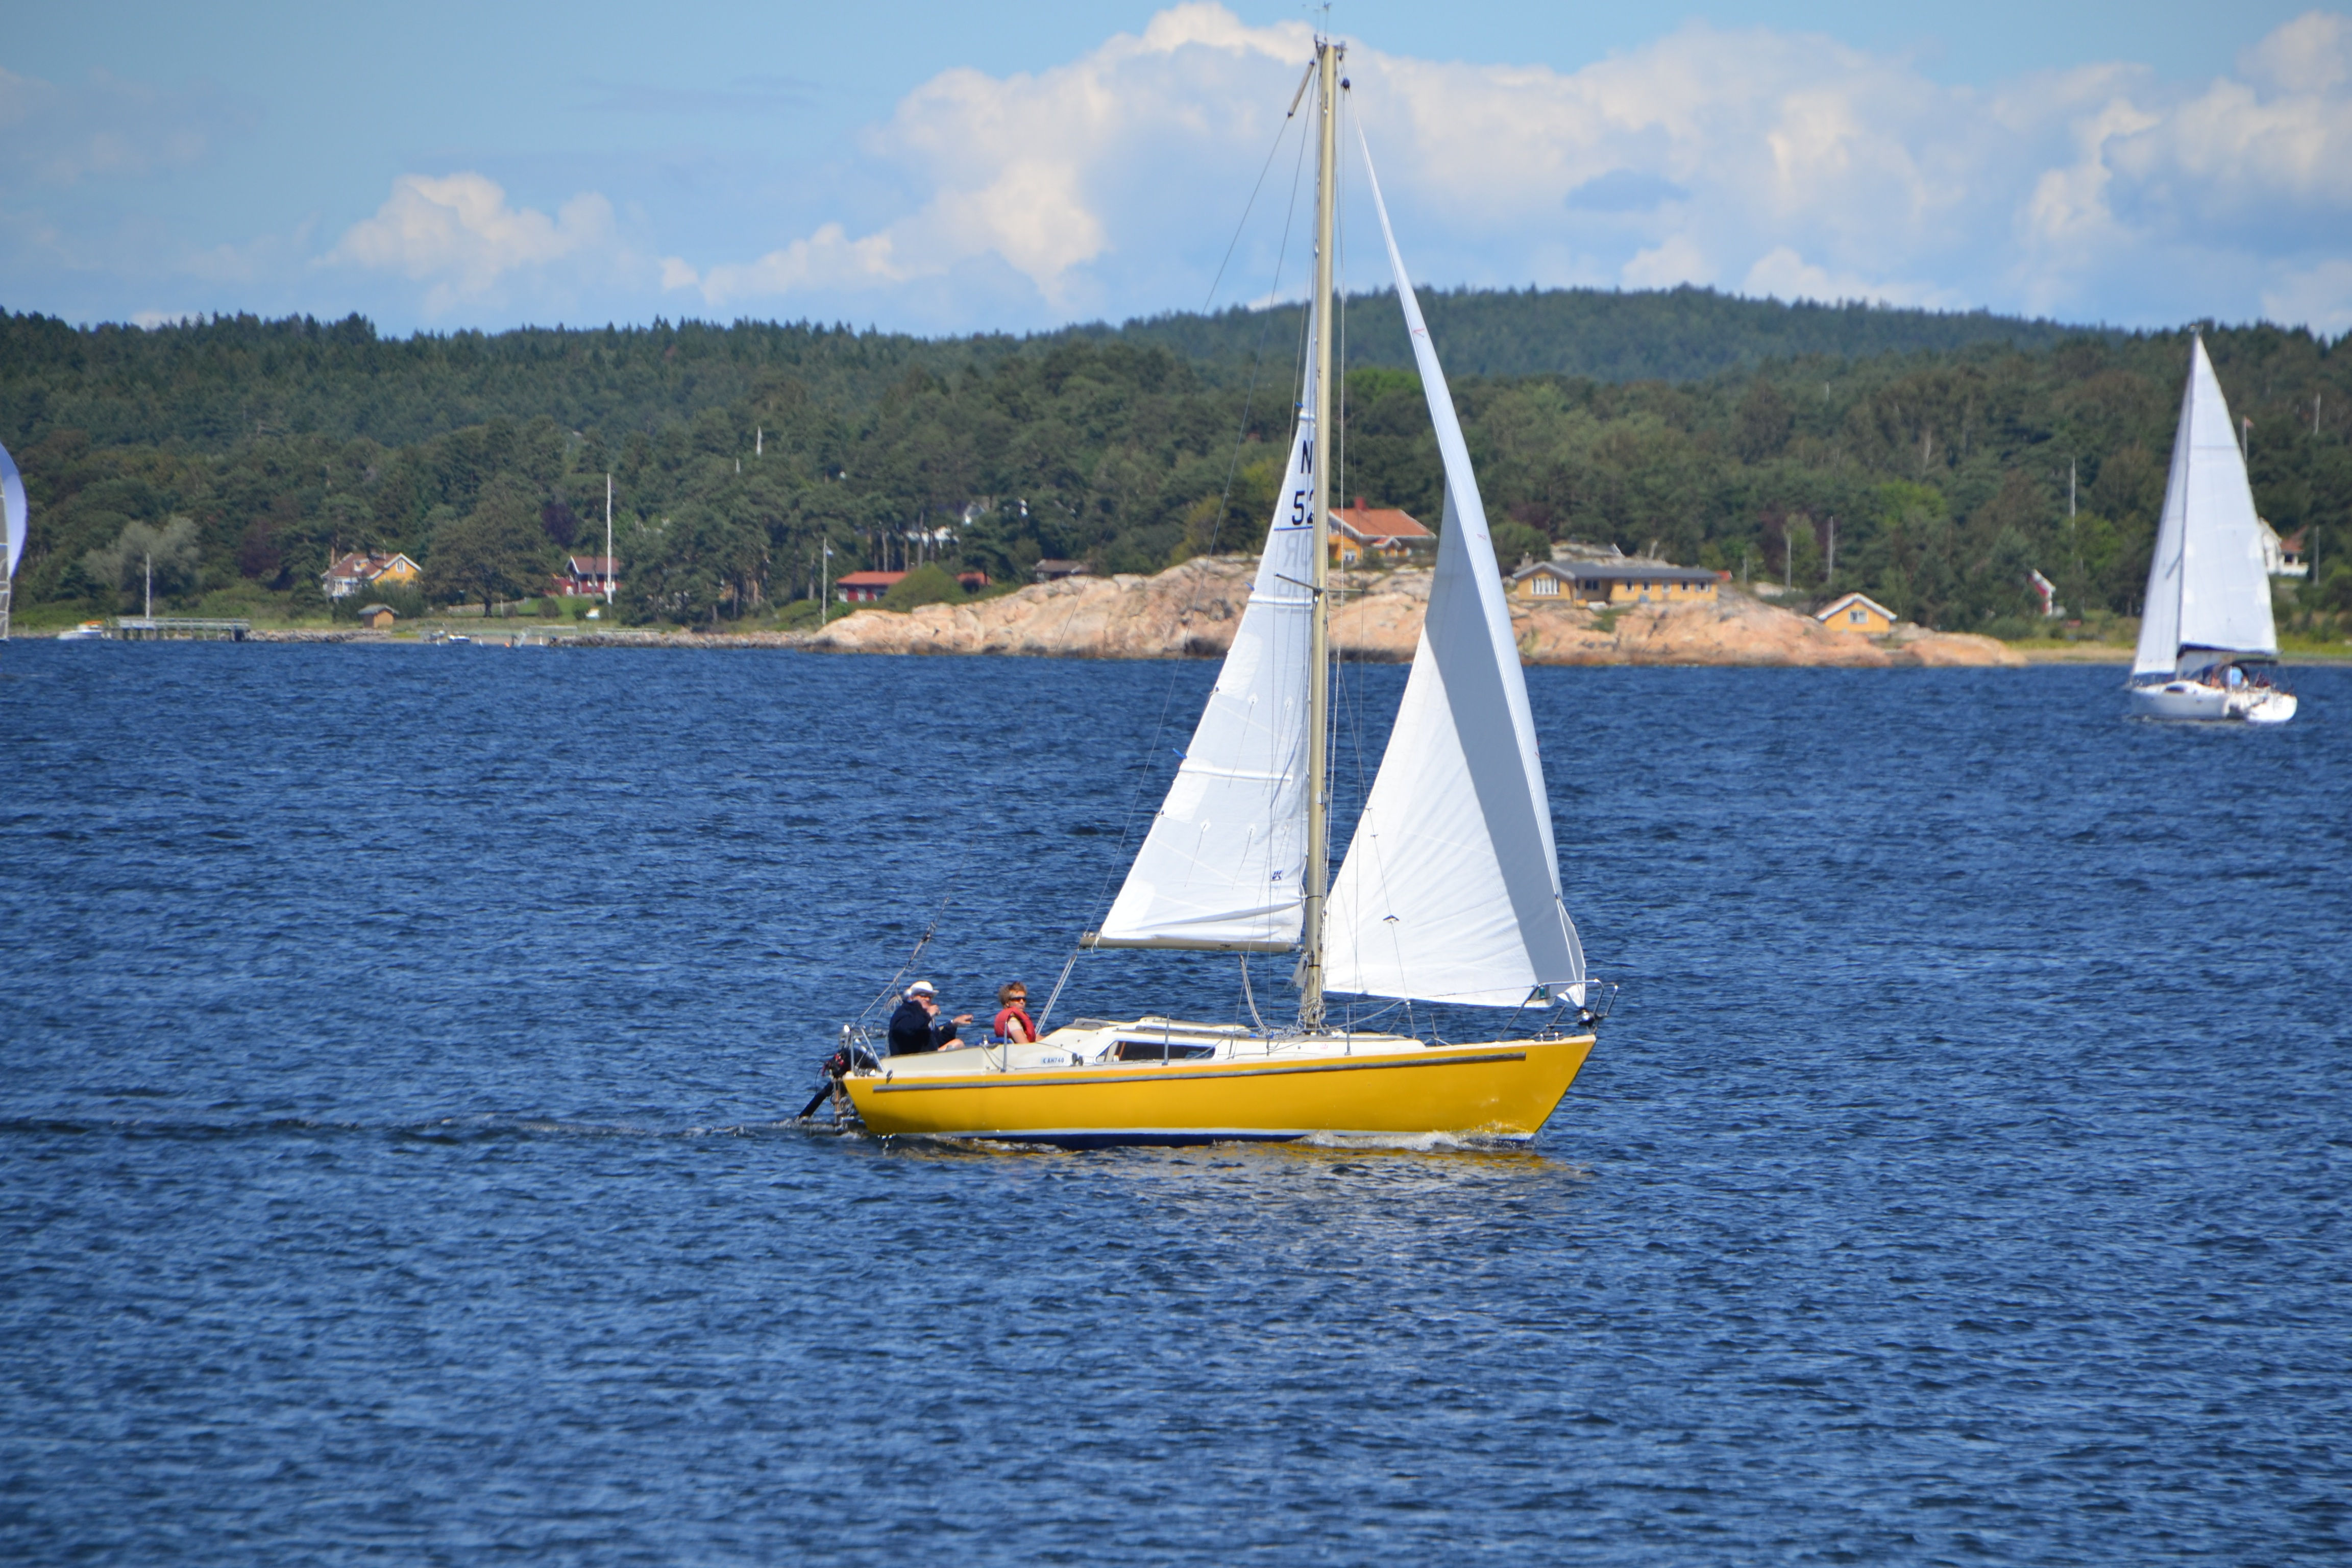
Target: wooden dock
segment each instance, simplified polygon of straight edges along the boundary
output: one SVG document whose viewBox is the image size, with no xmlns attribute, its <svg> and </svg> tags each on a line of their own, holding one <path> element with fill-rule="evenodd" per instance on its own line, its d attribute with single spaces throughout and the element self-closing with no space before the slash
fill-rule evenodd
<svg viewBox="0 0 2352 1568">
<path fill-rule="evenodd" d="M 221 639 L 243 642 L 250 629 L 250 620 L 237 619 L 142 616 L 119 618 L 110 630 L 113 637 L 128 640 L 196 640 Z"/>
</svg>

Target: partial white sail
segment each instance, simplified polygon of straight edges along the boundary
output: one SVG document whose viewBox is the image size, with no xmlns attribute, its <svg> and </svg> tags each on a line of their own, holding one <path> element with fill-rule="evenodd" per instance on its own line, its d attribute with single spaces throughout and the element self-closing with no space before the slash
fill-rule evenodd
<svg viewBox="0 0 2352 1568">
<path fill-rule="evenodd" d="M 2275 656 L 2277 647 L 2261 531 L 2235 426 L 2201 338 L 2195 341 L 2150 571 L 2133 675 L 2173 675 L 2183 648 Z"/>
<path fill-rule="evenodd" d="M 26 544 L 28 515 L 26 497 L 19 472 L 14 460 L 4 446 L 0 446 L 0 514 L 5 514 L 6 564 L 6 577 L 13 579 Z"/>
<path fill-rule="evenodd" d="M 1517 1005 L 1541 986 L 1580 996 L 1585 973 L 1580 945 L 1561 898 L 1553 831 L 1527 690 L 1483 507 L 1456 415 L 1373 174 L 1370 184 L 1446 475 L 1444 511 L 1430 605 L 1395 726 L 1331 896 L 1326 929 L 1327 984 L 1335 991 L 1476 1005 Z"/>
<path fill-rule="evenodd" d="M 1314 390 L 1311 359 L 1288 466 L 1249 599 L 1223 667 L 1164 802 L 1098 934 L 1095 945 L 1284 951 L 1297 945 L 1301 936 L 1306 843 L 1307 705 L 1312 614 Z"/>
</svg>

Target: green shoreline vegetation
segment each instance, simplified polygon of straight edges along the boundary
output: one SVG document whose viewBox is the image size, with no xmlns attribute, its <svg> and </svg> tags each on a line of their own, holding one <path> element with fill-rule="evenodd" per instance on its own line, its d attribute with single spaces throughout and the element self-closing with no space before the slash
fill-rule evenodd
<svg viewBox="0 0 2352 1568">
<path fill-rule="evenodd" d="M 614 477 L 619 624 L 751 630 L 813 625 L 821 573 L 927 565 L 885 607 L 961 597 L 952 571 L 982 570 L 1003 593 L 1046 557 L 1144 574 L 1206 551 L 1251 548 L 1270 510 L 1292 405 L 1297 307 L 1080 327 L 1039 336 L 925 339 L 832 327 L 749 322 L 380 338 L 365 321 L 221 318 L 160 327 L 85 327 L 0 310 L 0 437 L 19 458 L 34 509 L 16 614 L 27 631 L 134 608 L 152 562 L 159 612 L 324 626 L 377 599 L 404 613 L 539 599 L 565 553 L 603 553 L 604 474 Z M 1505 564 L 1570 538 L 1801 585 L 1784 605 L 1858 589 L 1923 626 L 2003 636 L 2029 650 L 2129 641 L 2165 480 L 2189 334 L 2087 330 L 1999 317 L 1744 300 L 1689 290 L 1427 293 Z M 2260 324 L 2205 331 L 2234 412 L 2249 419 L 2256 503 L 2282 535 L 2301 534 L 2313 577 L 2279 585 L 2280 628 L 2290 655 L 2340 651 L 2352 626 L 2352 364 L 2342 341 Z M 1338 490 L 1439 521 L 1441 474 L 1391 295 L 1351 299 Z M 319 577 L 336 552 L 402 551 L 424 567 L 421 584 L 329 605 Z M 2041 571 L 2069 612 L 2054 643 L 2028 582 Z"/>
</svg>

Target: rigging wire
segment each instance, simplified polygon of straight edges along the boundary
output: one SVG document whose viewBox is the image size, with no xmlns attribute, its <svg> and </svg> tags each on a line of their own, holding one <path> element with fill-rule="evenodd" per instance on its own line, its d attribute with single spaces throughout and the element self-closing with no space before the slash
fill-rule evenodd
<svg viewBox="0 0 2352 1568">
<path fill-rule="evenodd" d="M 1311 62 L 1307 77 L 1302 78 L 1299 92 L 1294 96 L 1291 107 L 1277 132 L 1224 254 L 1205 296 L 1202 310 L 1204 315 L 1211 310 L 1223 277 L 1231 261 L 1266 177 L 1295 118 L 1297 105 L 1313 73 Z"/>
<path fill-rule="evenodd" d="M 862 1026 L 898 988 L 898 984 L 916 964 L 933 936 L 955 893 L 955 884 L 951 879 L 943 891 L 940 903 L 912 951 L 890 980 L 853 1022 L 853 1026 Z"/>
</svg>

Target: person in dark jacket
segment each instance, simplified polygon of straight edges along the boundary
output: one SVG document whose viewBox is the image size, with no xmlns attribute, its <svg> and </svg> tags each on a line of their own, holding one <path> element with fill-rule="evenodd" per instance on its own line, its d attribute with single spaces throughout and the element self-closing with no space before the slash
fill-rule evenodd
<svg viewBox="0 0 2352 1568">
<path fill-rule="evenodd" d="M 957 1039 L 959 1026 L 971 1022 L 971 1015 L 961 1015 L 950 1020 L 940 1017 L 934 987 L 929 981 L 918 981 L 907 990 L 904 1001 L 893 1014 L 887 1033 L 891 1056 L 932 1052 Z"/>
</svg>

